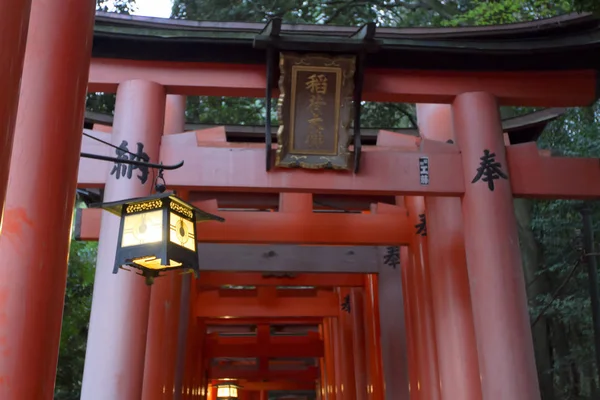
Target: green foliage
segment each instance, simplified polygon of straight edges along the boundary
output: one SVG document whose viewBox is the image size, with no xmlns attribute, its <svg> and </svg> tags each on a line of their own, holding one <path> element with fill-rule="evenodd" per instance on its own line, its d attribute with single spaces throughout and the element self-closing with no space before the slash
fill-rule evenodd
<svg viewBox="0 0 600 400">
<path fill-rule="evenodd" d="M 301 2 L 292 0 L 255 1 L 249 0 L 239 1 L 233 0 L 175 0 L 172 14 L 174 18 L 197 20 L 232 21 L 243 22 L 264 22 L 273 17 L 279 17 L 288 23 L 309 23 L 343 25 L 359 25 L 366 22 L 375 21 L 384 26 L 395 26 L 426 25 L 435 24 L 442 18 L 446 18 L 461 10 L 465 1 L 461 0 L 450 2 L 431 0 L 418 0 L 396 1 L 385 0 L 373 1 L 331 0 L 327 1 L 307 0 Z"/>
<path fill-rule="evenodd" d="M 574 0 L 573 9 L 579 12 L 592 12 L 596 14 L 600 14 L 600 2 L 597 0 Z"/>
<path fill-rule="evenodd" d="M 547 0 L 501 0 L 495 1 L 475 0 L 472 1 L 468 10 L 462 13 L 458 14 L 453 18 L 443 21 L 442 26 L 480 25 L 506 24 L 551 17 L 570 12 L 572 8 L 570 0 L 557 0 L 551 2 Z"/>
<path fill-rule="evenodd" d="M 134 11 L 136 11 L 136 0 L 114 0 L 111 2 L 108 0 L 96 0 L 96 9 L 100 11 L 109 12 L 114 12 L 126 14 L 130 14 Z M 113 5 L 110 8 L 109 5 Z"/>
<path fill-rule="evenodd" d="M 61 335 L 59 359 L 55 390 L 55 400 L 76 400 L 80 398 L 80 391 L 85 355 L 95 269 L 94 267 L 97 253 L 97 242 L 81 242 L 72 240 L 70 249 L 67 286 Z"/>
<path fill-rule="evenodd" d="M 538 315 L 547 305 L 551 306 L 544 312 L 550 322 L 550 350 L 554 361 L 551 372 L 555 384 L 554 388 L 557 398 L 574 399 L 584 399 L 597 398 L 594 389 L 599 383 L 594 381 L 595 374 L 591 315 L 586 267 L 582 258 L 583 254 L 581 232 L 581 216 L 578 209 L 582 202 L 570 200 L 534 201 L 532 228 L 539 244 L 543 259 L 538 272 L 538 279 L 547 279 L 553 289 L 532 299 L 531 315 Z M 549 125 L 539 141 L 540 147 L 552 149 L 554 154 L 565 156 L 600 157 L 600 144 L 597 139 L 600 135 L 599 119 L 600 107 L 598 103 L 591 107 L 570 109 L 563 117 Z M 594 204 L 593 211 L 594 228 L 597 233 L 600 229 L 600 207 Z M 564 289 L 553 299 L 556 289 L 564 284 Z"/>
</svg>

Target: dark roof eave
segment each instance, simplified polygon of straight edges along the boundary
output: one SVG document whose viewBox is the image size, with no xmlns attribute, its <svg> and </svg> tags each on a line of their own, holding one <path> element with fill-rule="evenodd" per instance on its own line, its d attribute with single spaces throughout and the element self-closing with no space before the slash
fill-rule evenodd
<svg viewBox="0 0 600 400">
<path fill-rule="evenodd" d="M 600 58 L 596 56 L 600 43 L 600 21 L 589 14 L 565 16 L 519 24 L 485 27 L 447 28 L 378 28 L 374 36 L 376 52 L 366 58 L 367 67 L 381 68 L 459 70 L 545 70 L 600 69 Z M 266 58 L 265 50 L 255 47 L 265 39 L 260 35 L 265 24 L 249 23 L 198 22 L 99 13 L 96 22 L 93 52 L 94 57 L 157 61 L 208 62 L 243 64 L 263 64 Z M 350 51 L 361 41 L 351 37 L 358 28 L 317 25 L 284 25 L 277 40 L 285 50 L 324 52 Z"/>
</svg>

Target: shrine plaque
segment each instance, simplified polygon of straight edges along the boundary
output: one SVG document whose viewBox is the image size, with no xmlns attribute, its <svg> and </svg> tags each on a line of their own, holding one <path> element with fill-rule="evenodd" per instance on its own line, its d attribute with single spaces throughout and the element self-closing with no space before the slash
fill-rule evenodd
<svg viewBox="0 0 600 400">
<path fill-rule="evenodd" d="M 291 53 L 280 53 L 280 96 L 278 104 L 279 130 L 275 165 L 278 167 L 318 169 L 351 169 L 351 154 L 349 147 L 354 137 L 350 129 L 353 116 L 353 100 L 355 61 L 355 56 L 302 55 Z"/>
</svg>

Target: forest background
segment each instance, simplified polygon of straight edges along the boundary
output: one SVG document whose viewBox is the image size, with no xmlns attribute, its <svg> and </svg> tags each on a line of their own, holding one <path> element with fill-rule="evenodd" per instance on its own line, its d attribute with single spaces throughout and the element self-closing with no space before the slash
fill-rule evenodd
<svg viewBox="0 0 600 400">
<path fill-rule="evenodd" d="M 594 360 L 592 323 L 586 270 L 582 258 L 581 220 L 578 201 L 538 201 L 518 199 L 515 203 L 531 317 L 540 386 L 544 400 L 600 399 L 597 369 Z M 376 1 L 340 0 L 174 0 L 171 18 L 193 20 L 264 22 L 277 15 L 287 23 L 309 23 L 357 26 L 375 20 L 379 26 L 405 27 L 428 26 L 455 26 L 505 24 L 540 19 L 573 12 L 600 12 L 600 0 L 382 0 Z M 97 242 L 71 242 L 69 267 L 55 396 L 56 400 L 79 400 L 94 279 Z M 558 119 L 548 125 L 538 142 L 540 148 L 552 149 L 553 153 L 566 156 L 600 157 L 600 101 L 588 107 L 570 109 Z M 188 122 L 201 124 L 246 125 L 264 125 L 264 103 L 263 99 L 207 97 L 189 97 L 186 114 Z M 365 103 L 362 124 L 365 128 L 400 128 L 415 127 L 417 123 L 414 104 Z M 88 94 L 87 110 L 113 114 L 115 96 L 101 93 Z M 114 0 L 110 11 L 128 14 L 135 10 L 135 0 Z M 502 107 L 503 119 L 531 112 L 537 109 L 518 107 Z M 600 227 L 600 207 L 592 203 L 595 233 Z M 108 0 L 97 0 L 97 10 L 109 11 Z"/>
</svg>

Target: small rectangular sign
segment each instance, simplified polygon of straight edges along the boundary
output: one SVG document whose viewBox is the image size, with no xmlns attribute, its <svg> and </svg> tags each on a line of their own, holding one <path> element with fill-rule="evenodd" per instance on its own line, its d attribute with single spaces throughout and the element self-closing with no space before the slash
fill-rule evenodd
<svg viewBox="0 0 600 400">
<path fill-rule="evenodd" d="M 429 185 L 430 178 L 429 177 L 429 161 L 428 157 L 420 157 L 419 160 L 420 180 L 420 184 L 423 185 Z"/>
</svg>

